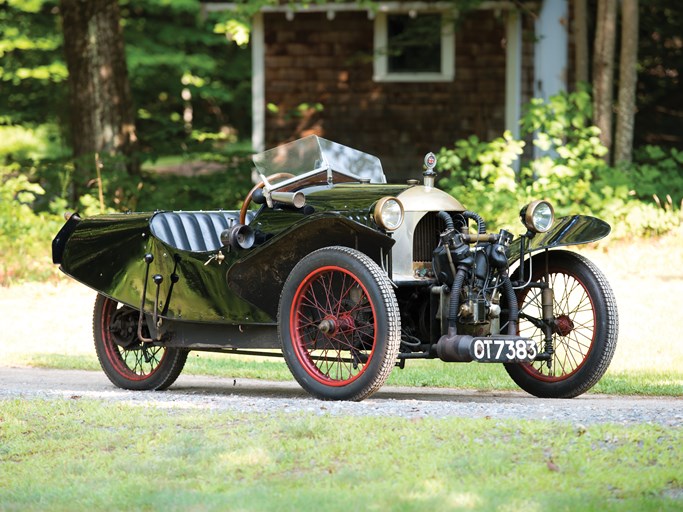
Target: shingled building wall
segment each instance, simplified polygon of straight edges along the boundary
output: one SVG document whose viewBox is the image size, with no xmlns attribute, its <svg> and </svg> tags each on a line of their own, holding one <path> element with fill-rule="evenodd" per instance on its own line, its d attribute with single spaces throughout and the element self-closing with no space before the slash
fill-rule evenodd
<svg viewBox="0 0 683 512">
<path fill-rule="evenodd" d="M 313 133 L 376 155 L 381 159 L 388 177 L 395 180 L 421 176 L 423 155 L 473 134 L 487 140 L 500 136 L 505 128 L 505 14 L 493 11 L 475 11 L 467 13 L 457 24 L 455 41 L 455 79 L 449 82 L 374 82 L 373 77 L 373 51 L 374 23 L 364 11 L 339 13 L 330 21 L 324 13 L 302 13 L 289 20 L 281 13 L 264 13 L 265 39 L 265 99 L 268 104 L 266 122 L 266 148 Z M 524 42 L 522 101 L 529 99 L 533 86 L 533 44 Z"/>
</svg>

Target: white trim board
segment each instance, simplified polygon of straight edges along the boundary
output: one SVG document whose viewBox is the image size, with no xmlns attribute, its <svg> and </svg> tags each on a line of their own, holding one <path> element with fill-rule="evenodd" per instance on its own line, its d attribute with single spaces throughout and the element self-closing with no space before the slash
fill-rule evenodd
<svg viewBox="0 0 683 512">
<path fill-rule="evenodd" d="M 265 88 L 265 33 L 262 13 L 257 13 L 253 19 L 251 38 L 252 65 L 252 149 L 256 152 L 260 152 L 265 150 L 265 121 L 266 111 Z"/>
<path fill-rule="evenodd" d="M 369 12 L 403 10 L 416 10 L 435 9 L 440 10 L 453 9 L 454 5 L 453 1 L 431 2 L 417 1 L 407 2 L 394 1 L 390 2 L 376 2 L 372 7 L 360 2 L 311 4 L 307 3 L 295 3 L 284 5 L 266 5 L 261 8 L 259 12 L 290 12 L 294 13 L 321 12 L 367 11 Z M 509 0 L 502 0 L 498 1 L 483 1 L 475 8 L 479 10 L 508 10 L 517 8 L 514 2 Z M 207 12 L 219 12 L 238 9 L 241 4 L 226 2 L 219 2 L 215 3 L 202 3 L 202 11 Z M 534 4 L 525 4 L 532 8 Z"/>
</svg>

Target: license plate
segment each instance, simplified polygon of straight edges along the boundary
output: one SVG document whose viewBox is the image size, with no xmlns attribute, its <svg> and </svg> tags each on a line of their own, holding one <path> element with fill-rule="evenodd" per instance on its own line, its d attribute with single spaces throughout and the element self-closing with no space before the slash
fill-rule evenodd
<svg viewBox="0 0 683 512">
<path fill-rule="evenodd" d="M 480 362 L 499 362 L 503 363 L 522 362 L 533 362 L 538 354 L 535 342 L 527 338 L 500 335 L 493 337 L 474 337 L 470 348 L 470 352 L 474 360 Z"/>
</svg>

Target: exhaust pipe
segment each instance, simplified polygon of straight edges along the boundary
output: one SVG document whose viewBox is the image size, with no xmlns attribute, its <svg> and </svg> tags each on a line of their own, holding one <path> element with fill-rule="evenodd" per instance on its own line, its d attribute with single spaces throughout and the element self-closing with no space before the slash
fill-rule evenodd
<svg viewBox="0 0 683 512">
<path fill-rule="evenodd" d="M 469 335 L 458 335 L 454 327 L 449 327 L 448 333 L 440 338 L 436 345 L 436 353 L 439 359 L 446 362 L 470 362 L 474 360 L 471 350 L 473 342 L 473 337 Z"/>
</svg>

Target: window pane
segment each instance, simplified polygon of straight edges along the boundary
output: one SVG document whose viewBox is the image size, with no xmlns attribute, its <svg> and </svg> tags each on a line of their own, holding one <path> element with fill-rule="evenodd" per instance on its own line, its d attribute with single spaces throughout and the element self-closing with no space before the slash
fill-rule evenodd
<svg viewBox="0 0 683 512">
<path fill-rule="evenodd" d="M 441 72 L 441 14 L 421 14 L 413 18 L 408 15 L 398 14 L 388 15 L 387 19 L 388 43 L 388 69 L 389 73 L 402 72 Z"/>
</svg>

